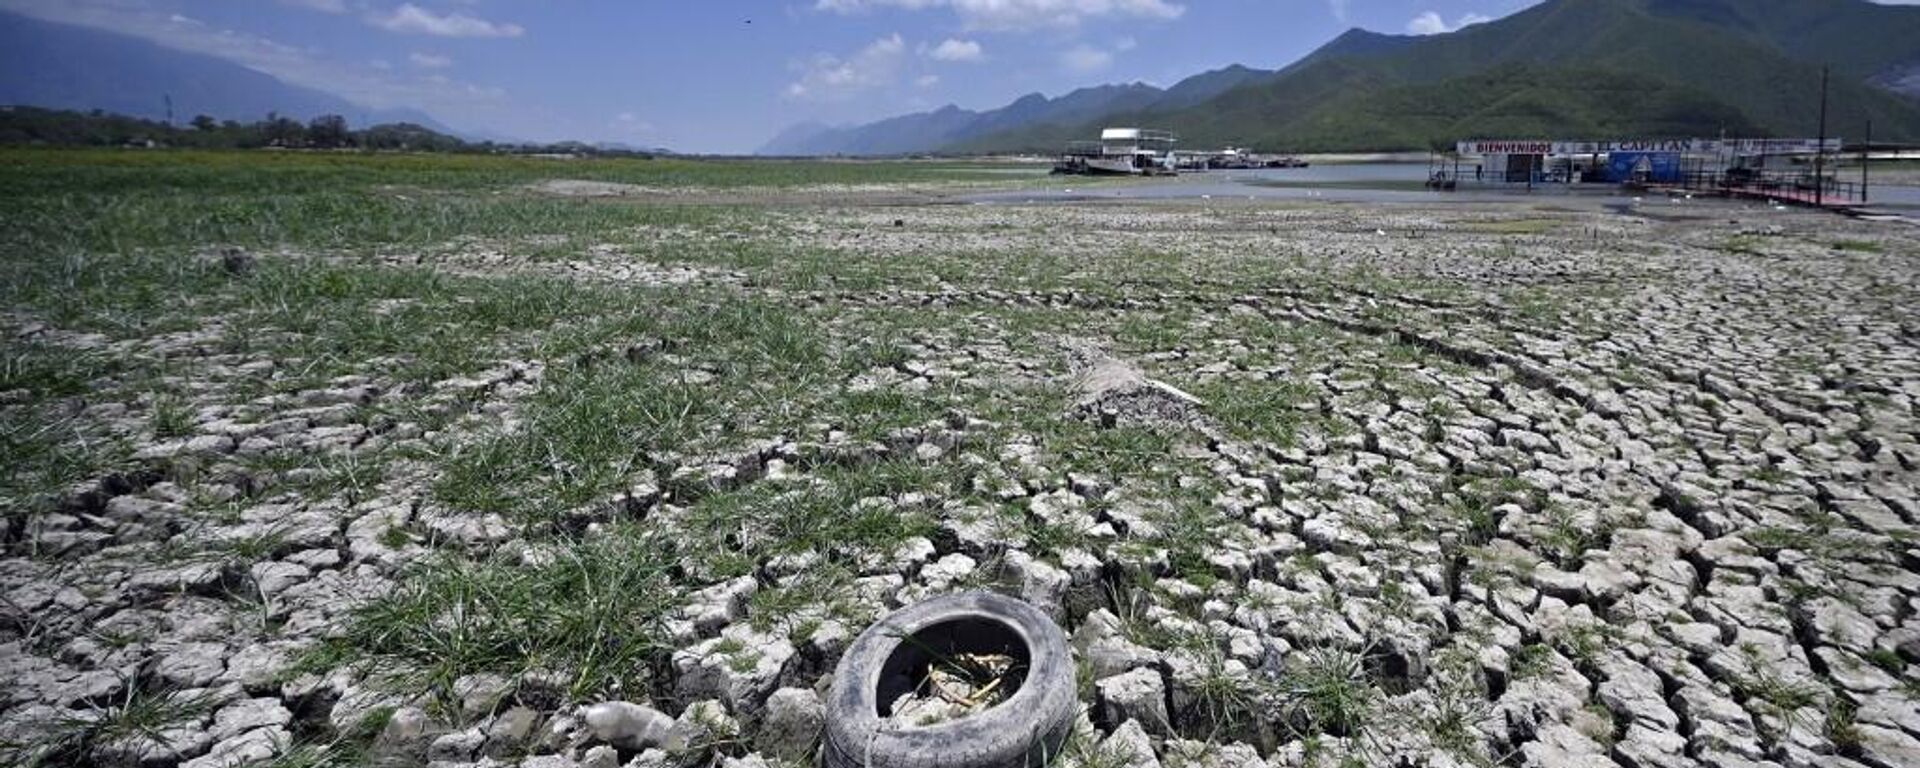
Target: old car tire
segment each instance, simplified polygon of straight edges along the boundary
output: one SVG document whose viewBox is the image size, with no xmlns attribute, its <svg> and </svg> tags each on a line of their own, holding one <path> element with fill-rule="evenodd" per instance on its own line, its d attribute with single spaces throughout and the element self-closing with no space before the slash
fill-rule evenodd
<svg viewBox="0 0 1920 768">
<path fill-rule="evenodd" d="M 827 768 L 1038 768 L 1056 757 L 1076 714 L 1075 670 L 1063 630 L 1038 609 L 1019 600 L 987 592 L 968 592 L 938 597 L 900 610 L 875 623 L 854 640 L 837 665 L 827 703 L 824 761 Z M 911 687 L 908 669 L 927 657 L 927 646 L 950 643 L 951 650 L 962 653 L 984 643 L 1026 651 L 1027 676 L 1012 696 L 997 705 L 956 720 L 925 726 L 893 722 L 881 713 L 893 700 L 880 689 L 899 692 Z"/>
</svg>

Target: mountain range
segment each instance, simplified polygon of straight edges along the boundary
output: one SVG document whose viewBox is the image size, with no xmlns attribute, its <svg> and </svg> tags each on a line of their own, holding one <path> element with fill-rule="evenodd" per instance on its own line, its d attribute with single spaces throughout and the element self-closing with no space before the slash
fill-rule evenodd
<svg viewBox="0 0 1920 768">
<path fill-rule="evenodd" d="M 167 118 L 170 99 L 174 123 L 182 125 L 200 113 L 224 120 L 256 121 L 273 112 L 304 121 L 325 114 L 341 115 L 357 126 L 385 123 L 414 123 L 441 133 L 459 134 L 415 109 L 373 109 L 315 89 L 298 86 L 221 58 L 172 49 L 134 37 L 0 12 L 0 103 L 82 111 L 96 110 L 158 120 Z"/>
<path fill-rule="evenodd" d="M 771 139 L 760 152 L 781 155 L 1018 152 L 1053 152 L 1068 140 L 1094 138 L 1102 125 L 1136 125 L 1175 130 L 1189 148 L 1237 145 L 1272 151 L 1403 150 L 1448 146 L 1461 138 L 1756 135 L 1809 137 L 1816 132 L 1823 65 L 1830 68 L 1830 132 L 1856 138 L 1870 119 L 1877 139 L 1920 141 L 1920 9 L 1851 0 L 1548 0 L 1516 14 L 1444 34 L 1414 37 L 1351 30 L 1297 61 L 1275 71 L 1236 66 L 1194 75 L 1164 90 L 1140 83 L 1083 88 L 1053 99 L 1032 93 L 998 109 L 976 112 L 952 106 L 850 127 L 794 126 Z"/>
</svg>

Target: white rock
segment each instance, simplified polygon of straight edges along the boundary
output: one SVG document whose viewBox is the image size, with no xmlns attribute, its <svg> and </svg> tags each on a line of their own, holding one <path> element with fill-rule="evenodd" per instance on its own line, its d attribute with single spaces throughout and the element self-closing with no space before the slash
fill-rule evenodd
<svg viewBox="0 0 1920 768">
<path fill-rule="evenodd" d="M 709 639 L 674 653 L 673 662 L 677 672 L 676 691 L 683 699 L 715 698 L 750 720 L 756 716 L 767 696 L 772 693 L 787 665 L 795 657 L 795 649 L 785 637 L 758 632 L 745 623 L 727 627 L 720 637 Z"/>
<path fill-rule="evenodd" d="M 292 714 L 276 698 L 255 698 L 234 702 L 222 708 L 215 714 L 211 734 L 217 740 L 226 740 L 256 728 L 286 726 L 292 721 Z"/>
<path fill-rule="evenodd" d="M 226 647 L 220 643 L 186 643 L 161 656 L 154 668 L 154 674 L 167 683 L 178 688 L 200 688 L 210 685 L 219 679 L 225 670 Z"/>
<path fill-rule="evenodd" d="M 276 726 L 256 729 L 215 743 L 207 754 L 181 764 L 180 768 L 235 768 L 265 763 L 282 754 L 292 742 L 292 735 L 285 728 Z"/>
<path fill-rule="evenodd" d="M 1136 669 L 1129 672 L 1099 680 L 1096 684 L 1097 701 L 1102 720 L 1111 723 L 1123 723 L 1129 720 L 1138 720 L 1143 728 L 1156 735 L 1167 736 L 1173 733 L 1168 713 L 1165 684 L 1159 673 L 1152 669 Z"/>
<path fill-rule="evenodd" d="M 623 749 L 640 750 L 666 744 L 673 728 L 674 719 L 648 706 L 621 701 L 611 701 L 593 705 L 587 708 L 584 717 L 588 730 L 598 739 Z"/>
<path fill-rule="evenodd" d="M 758 748 L 777 758 L 799 764 L 808 763 L 820 738 L 824 720 L 824 704 L 812 688 L 781 688 L 768 697 L 755 742 Z"/>
</svg>

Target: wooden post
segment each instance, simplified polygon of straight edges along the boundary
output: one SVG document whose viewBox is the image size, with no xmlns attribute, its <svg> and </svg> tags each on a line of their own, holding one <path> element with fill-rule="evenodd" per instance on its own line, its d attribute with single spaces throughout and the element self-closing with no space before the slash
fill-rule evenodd
<svg viewBox="0 0 1920 768">
<path fill-rule="evenodd" d="M 1862 146 L 1861 157 L 1861 176 L 1860 201 L 1864 206 L 1868 201 L 1869 173 L 1872 127 L 1872 121 L 1868 118 L 1865 129 L 1865 141 Z"/>
<path fill-rule="evenodd" d="M 1816 149 L 1815 170 L 1815 180 L 1816 184 L 1815 199 L 1816 206 L 1824 206 L 1824 143 L 1826 139 L 1829 68 L 1823 65 L 1820 101 L 1819 137 Z"/>
</svg>

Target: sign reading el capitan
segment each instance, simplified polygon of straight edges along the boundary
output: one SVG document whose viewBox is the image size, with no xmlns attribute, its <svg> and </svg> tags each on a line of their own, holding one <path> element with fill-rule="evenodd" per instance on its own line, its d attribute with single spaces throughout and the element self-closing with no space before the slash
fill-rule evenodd
<svg viewBox="0 0 1920 768">
<path fill-rule="evenodd" d="M 1461 154 L 1491 155 L 1536 154 L 1569 155 L 1622 153 L 1663 153 L 1702 154 L 1727 152 L 1739 154 L 1810 154 L 1820 151 L 1822 144 L 1818 139 L 1659 139 L 1654 140 L 1582 141 L 1556 140 L 1474 140 L 1457 142 L 1456 151 Z M 1842 147 L 1842 141 L 1836 137 L 1825 141 L 1825 152 L 1836 152 Z"/>
</svg>

